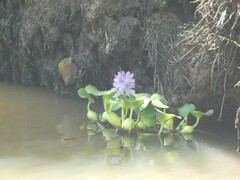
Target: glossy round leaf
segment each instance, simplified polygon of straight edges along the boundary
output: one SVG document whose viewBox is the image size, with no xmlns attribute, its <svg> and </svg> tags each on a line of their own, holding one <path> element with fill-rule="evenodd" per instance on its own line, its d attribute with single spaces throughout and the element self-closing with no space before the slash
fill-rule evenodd
<svg viewBox="0 0 240 180">
<path fill-rule="evenodd" d="M 157 100 L 161 101 L 162 104 L 167 105 L 168 103 L 168 101 L 161 95 L 156 93 L 151 96 L 151 100 Z"/>
<path fill-rule="evenodd" d="M 100 95 L 100 91 L 94 86 L 90 85 L 87 85 L 85 88 L 86 92 L 88 92 L 88 93 L 93 95 L 98 96 Z"/>
<path fill-rule="evenodd" d="M 97 96 L 106 96 L 114 93 L 116 90 L 114 89 L 109 90 L 105 91 L 99 91 L 96 87 L 91 85 L 87 85 L 85 88 L 87 93 Z"/>
<path fill-rule="evenodd" d="M 149 99 L 145 99 L 143 102 L 143 103 L 140 108 L 140 111 L 142 111 L 147 108 L 151 100 L 150 97 Z"/>
<path fill-rule="evenodd" d="M 204 115 L 209 116 L 213 115 L 214 112 L 211 108 L 210 110 L 204 113 Z"/>
<path fill-rule="evenodd" d="M 152 105 L 159 108 L 166 109 L 170 107 L 164 104 L 159 100 L 152 100 Z"/>
<path fill-rule="evenodd" d="M 203 112 L 199 111 L 194 111 L 190 113 L 198 119 L 199 119 L 205 114 Z"/>
<path fill-rule="evenodd" d="M 195 106 L 192 104 L 184 104 L 184 105 L 177 109 L 178 110 L 178 114 L 183 117 L 187 117 L 189 114 L 190 113 L 194 111 L 195 110 Z"/>
<path fill-rule="evenodd" d="M 82 98 L 87 98 L 90 103 L 94 103 L 95 101 L 94 100 L 89 93 L 86 92 L 85 88 L 82 88 L 78 90 L 78 95 Z"/>
<path fill-rule="evenodd" d="M 141 100 L 150 99 L 151 95 L 146 93 L 142 93 L 138 94 L 132 94 L 134 95 L 131 95 L 135 97 L 137 101 Z"/>
</svg>

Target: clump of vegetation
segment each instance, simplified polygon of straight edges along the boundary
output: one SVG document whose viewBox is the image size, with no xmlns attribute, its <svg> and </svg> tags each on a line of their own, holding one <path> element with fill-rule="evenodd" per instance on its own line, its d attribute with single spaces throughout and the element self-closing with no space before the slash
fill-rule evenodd
<svg viewBox="0 0 240 180">
<path fill-rule="evenodd" d="M 161 95 L 156 93 L 152 94 L 144 93 L 135 93 L 134 89 L 135 85 L 135 80 L 133 79 L 133 75 L 128 72 L 126 73 L 123 71 L 115 75 L 114 82 L 113 84 L 114 88 L 106 91 L 100 91 L 95 87 L 91 85 L 88 85 L 84 88 L 79 89 L 78 94 L 81 98 L 85 98 L 88 99 L 87 111 L 87 116 L 90 121 L 84 124 L 82 127 L 94 131 L 98 131 L 98 126 L 94 125 L 96 124 L 100 125 L 104 127 L 109 127 L 125 131 L 129 133 L 140 130 L 145 131 L 149 130 L 154 132 L 159 135 L 164 132 L 168 132 L 175 131 L 183 133 L 192 133 L 198 124 L 200 120 L 204 115 L 209 116 L 213 115 L 213 109 L 206 112 L 197 111 L 195 106 L 192 104 L 185 104 L 178 109 L 178 114 L 173 114 L 167 113 L 168 105 L 168 101 Z M 101 114 L 98 114 L 90 108 L 95 101 L 91 96 L 101 96 L 104 110 Z M 189 125 L 188 118 L 190 114 L 196 118 L 196 123 L 193 125 Z M 175 128 L 174 121 L 176 119 L 181 119 L 181 121 Z"/>
</svg>

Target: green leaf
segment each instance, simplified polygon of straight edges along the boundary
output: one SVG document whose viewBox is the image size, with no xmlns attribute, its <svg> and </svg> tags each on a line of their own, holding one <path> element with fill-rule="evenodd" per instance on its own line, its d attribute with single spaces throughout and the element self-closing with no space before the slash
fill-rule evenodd
<svg viewBox="0 0 240 180">
<path fill-rule="evenodd" d="M 155 118 L 156 116 L 156 112 L 155 108 L 151 105 L 150 104 L 147 108 L 140 112 L 139 113 L 140 115 L 146 117 L 151 118 Z"/>
<path fill-rule="evenodd" d="M 167 105 L 168 103 L 168 101 L 161 95 L 156 93 L 151 96 L 151 100 L 159 100 L 162 104 Z"/>
<path fill-rule="evenodd" d="M 128 109 L 129 108 L 133 110 L 133 109 L 137 109 L 142 105 L 143 101 L 144 100 L 135 100 L 137 99 L 133 96 L 129 97 L 131 98 L 127 98 L 123 96 L 122 97 L 123 101 L 124 99 L 124 108 Z"/>
<path fill-rule="evenodd" d="M 140 111 L 141 111 L 145 110 L 148 106 L 151 100 L 149 97 L 148 99 L 146 99 L 144 100 L 142 106 L 141 104 Z"/>
<path fill-rule="evenodd" d="M 107 111 L 107 119 L 109 123 L 116 127 L 121 127 L 122 126 L 121 122 L 121 118 L 115 113 L 110 111 Z"/>
<path fill-rule="evenodd" d="M 157 111 L 157 116 L 160 121 L 160 123 L 161 123 L 165 124 L 167 121 L 167 120 L 175 118 L 177 118 L 181 119 L 181 117 L 174 114 L 169 114 L 162 111 L 158 109 L 154 109 Z"/>
<path fill-rule="evenodd" d="M 85 89 L 86 88 L 82 88 L 78 90 L 78 95 L 82 98 L 87 98 L 90 103 L 94 103 L 95 101 L 94 100 L 90 95 Z"/>
<path fill-rule="evenodd" d="M 166 109 L 170 107 L 166 105 L 165 105 L 159 100 L 152 100 L 152 105 L 156 107 Z"/>
<path fill-rule="evenodd" d="M 142 122 L 143 123 L 145 127 L 150 128 L 148 127 L 152 127 L 156 125 L 156 119 L 147 117 L 148 116 L 142 116 L 142 118 L 140 122 Z"/>
<path fill-rule="evenodd" d="M 151 95 L 147 93 L 141 93 L 139 94 L 133 94 L 132 96 L 136 98 L 137 101 L 141 100 L 150 99 Z"/>
<path fill-rule="evenodd" d="M 214 112 L 211 108 L 210 110 L 204 113 L 204 115 L 209 116 L 213 115 Z"/>
<path fill-rule="evenodd" d="M 159 136 L 162 132 L 163 128 L 165 128 L 165 124 L 166 124 L 168 120 L 170 120 L 174 118 L 182 118 L 174 114 L 169 114 L 162 111 L 159 111 L 161 110 L 155 108 L 156 112 L 157 110 L 157 115 L 159 122 L 160 120 L 161 126 L 158 134 Z"/>
<path fill-rule="evenodd" d="M 213 114 L 213 110 L 212 109 L 210 110 L 205 113 L 204 113 L 200 111 L 195 111 L 191 112 L 192 115 L 196 117 L 197 120 L 195 124 L 194 123 L 194 127 L 196 127 L 198 125 L 199 121 L 204 115 L 209 116 L 211 116 Z"/>
<path fill-rule="evenodd" d="M 78 95 L 82 98 L 88 98 L 90 95 L 86 92 L 85 88 L 82 88 L 78 90 Z"/>
<path fill-rule="evenodd" d="M 150 96 L 151 98 L 151 95 L 146 93 L 141 93 L 139 94 L 135 94 L 131 95 L 136 98 L 135 99 L 138 103 L 138 109 L 139 107 L 138 111 L 142 111 L 147 108 L 150 101 L 151 101 Z"/>
<path fill-rule="evenodd" d="M 113 95 L 116 91 L 117 90 L 113 88 L 109 90 L 105 91 L 99 91 L 95 86 L 91 85 L 87 85 L 85 88 L 86 92 L 93 95 L 98 96 L 106 96 Z"/>
<path fill-rule="evenodd" d="M 184 118 L 179 124 L 176 129 L 178 132 L 181 128 L 182 130 L 187 124 L 187 117 L 184 117 Z"/>
<path fill-rule="evenodd" d="M 190 113 L 197 118 L 198 119 L 199 119 L 204 115 L 209 116 L 213 115 L 214 112 L 211 108 L 210 110 L 204 113 L 200 111 L 194 111 Z"/>
<path fill-rule="evenodd" d="M 190 113 L 198 119 L 199 119 L 205 114 L 203 112 L 199 111 L 194 111 Z"/>
<path fill-rule="evenodd" d="M 86 92 L 88 92 L 88 93 L 96 96 L 100 96 L 101 94 L 101 93 L 96 87 L 91 85 L 87 85 L 85 88 Z"/>
<path fill-rule="evenodd" d="M 195 106 L 192 104 L 184 104 L 184 105 L 177 109 L 179 115 L 183 117 L 187 117 L 189 114 L 190 113 L 194 111 L 195 110 Z"/>
<path fill-rule="evenodd" d="M 115 111 L 121 108 L 121 105 L 119 104 L 117 104 L 113 106 L 111 110 L 114 111 Z"/>
<path fill-rule="evenodd" d="M 135 98 L 138 100 L 143 100 L 143 103 L 140 108 L 140 111 L 142 111 L 148 107 L 150 102 L 151 102 L 152 105 L 156 107 L 166 109 L 170 107 L 166 105 L 168 104 L 167 100 L 164 97 L 156 93 L 151 96 L 148 94 L 142 94 Z"/>
<path fill-rule="evenodd" d="M 169 121 L 168 119 L 164 126 L 164 128 L 168 129 L 173 130 L 174 126 L 174 120 L 173 119 L 169 119 Z"/>
<path fill-rule="evenodd" d="M 102 96 L 106 96 L 111 97 L 116 93 L 116 89 L 112 88 L 112 89 L 104 91 L 100 91 Z"/>
</svg>

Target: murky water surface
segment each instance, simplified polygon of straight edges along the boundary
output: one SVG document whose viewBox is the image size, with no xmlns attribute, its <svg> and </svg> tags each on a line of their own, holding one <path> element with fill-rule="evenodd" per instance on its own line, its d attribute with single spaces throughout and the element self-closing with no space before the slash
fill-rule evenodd
<svg viewBox="0 0 240 180">
<path fill-rule="evenodd" d="M 0 179 L 8 180 L 14 179 L 19 180 L 42 179 L 73 179 L 150 179 L 222 179 L 231 180 L 240 179 L 240 158 L 234 153 L 235 147 L 231 147 L 233 139 L 229 139 L 224 137 L 219 138 L 211 135 L 196 134 L 194 139 L 191 137 L 179 137 L 171 136 L 165 137 L 141 136 L 131 138 L 127 136 L 121 137 L 119 136 L 111 138 L 107 141 L 105 137 L 100 134 L 95 135 L 88 138 L 85 132 L 80 132 L 79 127 L 82 122 L 86 121 L 86 102 L 78 98 L 73 99 L 67 98 L 57 98 L 52 93 L 45 89 L 10 85 L 5 83 L 0 83 Z M 74 140 L 61 141 L 64 138 L 72 137 L 75 136 L 82 136 Z M 110 132 L 105 132 L 105 135 Z"/>
</svg>

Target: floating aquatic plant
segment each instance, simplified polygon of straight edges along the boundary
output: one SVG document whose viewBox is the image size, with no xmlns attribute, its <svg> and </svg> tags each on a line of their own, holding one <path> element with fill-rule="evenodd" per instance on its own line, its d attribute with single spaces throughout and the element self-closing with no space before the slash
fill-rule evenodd
<svg viewBox="0 0 240 180">
<path fill-rule="evenodd" d="M 96 123 L 102 127 L 114 128 L 117 130 L 121 130 L 126 131 L 130 133 L 138 130 L 155 132 L 159 135 L 164 132 L 177 131 L 181 133 L 192 133 L 198 124 L 200 120 L 203 116 L 211 116 L 213 113 L 213 109 L 206 112 L 197 111 L 195 106 L 192 104 L 185 104 L 178 109 L 178 114 L 171 114 L 167 113 L 168 106 L 168 102 L 165 97 L 157 93 L 152 94 L 144 93 L 135 93 L 134 86 L 135 88 L 135 81 L 133 78 L 134 75 L 129 72 L 125 73 L 126 72 L 122 71 L 115 75 L 112 89 L 106 91 L 102 91 L 98 90 L 95 86 L 89 85 L 84 88 L 79 89 L 78 94 L 81 98 L 85 98 L 88 100 L 87 111 L 88 109 L 87 116 L 90 121 L 81 127 L 85 128 L 89 131 L 89 124 Z M 102 113 L 98 114 L 92 109 L 90 107 L 95 101 L 92 96 L 102 96 L 103 107 L 104 109 Z M 189 125 L 188 121 L 188 117 L 190 114 L 196 118 L 196 123 L 193 125 Z M 175 129 L 175 119 L 180 119 L 181 121 Z M 91 133 L 97 132 L 99 129 L 94 126 L 94 130 L 91 130 Z"/>
</svg>

